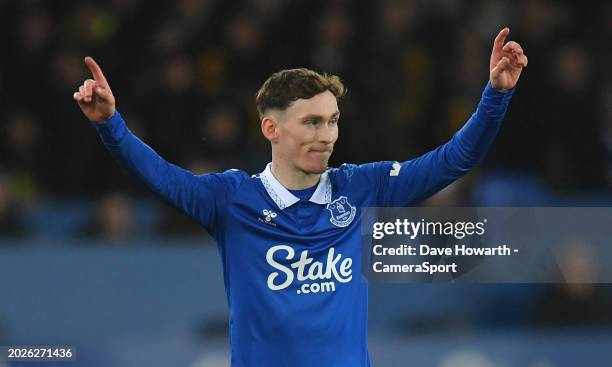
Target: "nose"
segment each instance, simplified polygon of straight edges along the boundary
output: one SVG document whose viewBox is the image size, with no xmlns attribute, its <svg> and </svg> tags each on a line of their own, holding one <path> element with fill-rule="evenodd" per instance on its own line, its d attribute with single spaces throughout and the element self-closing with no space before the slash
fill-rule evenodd
<svg viewBox="0 0 612 367">
<path fill-rule="evenodd" d="M 317 132 L 317 139 L 320 143 L 329 144 L 333 144 L 337 139 L 338 135 L 338 131 L 337 126 L 329 124 L 322 124 Z"/>
</svg>

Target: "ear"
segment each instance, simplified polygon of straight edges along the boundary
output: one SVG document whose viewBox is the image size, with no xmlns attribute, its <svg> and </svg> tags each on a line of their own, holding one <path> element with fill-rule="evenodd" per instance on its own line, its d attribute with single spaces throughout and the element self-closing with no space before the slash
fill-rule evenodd
<svg viewBox="0 0 612 367">
<path fill-rule="evenodd" d="M 278 123 L 272 116 L 267 115 L 262 118 L 261 124 L 261 130 L 264 137 L 272 143 L 275 143 L 278 139 L 279 134 Z"/>
</svg>

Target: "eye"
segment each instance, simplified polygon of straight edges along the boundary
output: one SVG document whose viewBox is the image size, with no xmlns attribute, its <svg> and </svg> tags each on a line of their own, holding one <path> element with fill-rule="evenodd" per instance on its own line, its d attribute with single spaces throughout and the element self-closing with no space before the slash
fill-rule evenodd
<svg viewBox="0 0 612 367">
<path fill-rule="evenodd" d="M 337 119 L 334 119 L 330 120 L 330 124 L 335 125 L 337 125 L 339 121 L 339 119 L 335 118 Z"/>
</svg>

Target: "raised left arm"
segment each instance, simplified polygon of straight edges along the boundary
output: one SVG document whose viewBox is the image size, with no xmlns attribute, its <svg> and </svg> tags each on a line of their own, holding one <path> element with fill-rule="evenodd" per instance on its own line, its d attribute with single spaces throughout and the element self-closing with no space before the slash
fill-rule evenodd
<svg viewBox="0 0 612 367">
<path fill-rule="evenodd" d="M 362 169 L 375 174 L 378 179 L 380 197 L 378 201 L 380 206 L 400 206 L 413 205 L 432 195 L 480 164 L 490 147 L 504 118 L 516 84 L 523 69 L 527 64 L 527 59 L 520 45 L 513 41 L 503 44 L 509 32 L 509 28 L 503 28 L 495 39 L 490 62 L 490 79 L 482 95 L 478 108 L 462 128 L 445 144 L 419 157 L 402 163 L 394 162 L 381 162 L 363 165 Z"/>
</svg>

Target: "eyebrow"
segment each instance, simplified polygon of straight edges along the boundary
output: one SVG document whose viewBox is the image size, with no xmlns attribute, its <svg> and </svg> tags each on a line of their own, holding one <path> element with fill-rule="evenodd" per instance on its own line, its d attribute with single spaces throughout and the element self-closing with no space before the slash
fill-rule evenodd
<svg viewBox="0 0 612 367">
<path fill-rule="evenodd" d="M 299 119 L 302 121 L 313 119 L 317 120 L 321 120 L 325 118 L 325 116 L 321 115 L 313 114 L 309 114 Z M 337 111 L 331 115 L 329 119 L 338 118 L 340 114 L 340 111 Z"/>
</svg>

